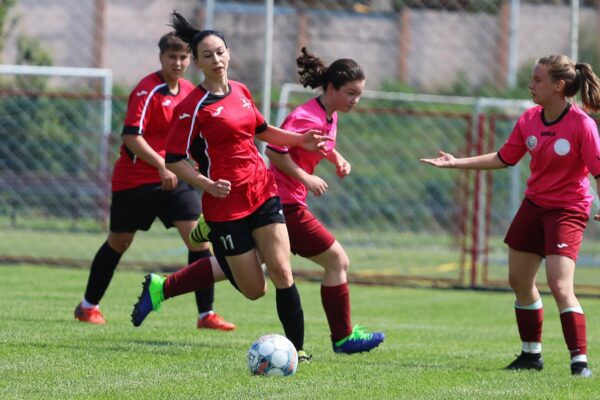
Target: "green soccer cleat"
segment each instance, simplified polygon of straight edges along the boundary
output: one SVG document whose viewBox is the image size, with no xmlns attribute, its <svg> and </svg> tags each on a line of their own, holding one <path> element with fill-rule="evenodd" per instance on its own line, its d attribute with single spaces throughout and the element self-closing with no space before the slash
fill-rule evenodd
<svg viewBox="0 0 600 400">
<path fill-rule="evenodd" d="M 134 326 L 140 326 L 151 311 L 158 311 L 164 298 L 163 290 L 164 282 L 166 281 L 166 277 L 154 274 L 150 274 L 146 275 L 143 285 L 143 289 L 138 301 L 134 306 L 131 316 L 131 320 Z"/>
<path fill-rule="evenodd" d="M 209 241 L 208 236 L 211 230 L 204 219 L 204 215 L 201 213 L 198 219 L 197 226 L 190 232 L 189 239 L 192 244 L 198 245 Z"/>
<path fill-rule="evenodd" d="M 385 337 L 384 332 L 376 332 L 370 333 L 363 327 L 356 324 L 353 328 L 352 333 L 347 337 L 332 344 L 334 352 L 338 353 L 355 354 L 353 353 L 367 352 L 380 345 L 384 341 Z"/>
</svg>

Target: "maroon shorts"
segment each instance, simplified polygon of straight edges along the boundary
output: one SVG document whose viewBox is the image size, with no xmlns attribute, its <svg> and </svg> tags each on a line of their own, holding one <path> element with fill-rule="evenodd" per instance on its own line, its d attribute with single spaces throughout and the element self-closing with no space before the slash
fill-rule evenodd
<svg viewBox="0 0 600 400">
<path fill-rule="evenodd" d="M 292 252 L 303 257 L 311 257 L 322 253 L 327 250 L 332 246 L 336 239 L 321 223 L 310 211 L 306 206 L 294 204 L 296 205 L 283 205 L 284 214 Z"/>
<path fill-rule="evenodd" d="M 537 254 L 543 257 L 550 255 L 559 255 L 566 256 L 576 261 L 586 225 L 589 217 L 585 212 L 563 209 L 552 209 L 539 206 L 525 197 L 509 228 L 504 241 L 511 248 L 519 251 Z"/>
</svg>

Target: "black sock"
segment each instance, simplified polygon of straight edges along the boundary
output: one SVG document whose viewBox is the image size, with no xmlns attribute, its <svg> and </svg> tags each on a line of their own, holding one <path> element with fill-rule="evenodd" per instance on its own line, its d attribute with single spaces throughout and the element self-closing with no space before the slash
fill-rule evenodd
<svg viewBox="0 0 600 400">
<path fill-rule="evenodd" d="M 122 255 L 114 250 L 105 242 L 97 252 L 91 265 L 88 281 L 84 297 L 89 303 L 98 304 L 103 296 L 109 285 L 113 276 L 115 270 L 119 262 Z"/>
<path fill-rule="evenodd" d="M 297 350 L 302 350 L 304 341 L 304 317 L 299 293 L 295 284 L 290 287 L 285 289 L 276 289 L 276 302 L 278 315 L 284 329 L 285 335 L 294 345 Z"/>
<path fill-rule="evenodd" d="M 201 313 L 207 312 L 213 310 L 214 294 L 214 285 L 209 288 L 199 290 L 195 291 L 195 295 L 198 312 Z M 188 256 L 188 265 L 200 259 L 213 256 L 209 250 L 202 250 L 200 251 L 189 251 Z"/>
</svg>

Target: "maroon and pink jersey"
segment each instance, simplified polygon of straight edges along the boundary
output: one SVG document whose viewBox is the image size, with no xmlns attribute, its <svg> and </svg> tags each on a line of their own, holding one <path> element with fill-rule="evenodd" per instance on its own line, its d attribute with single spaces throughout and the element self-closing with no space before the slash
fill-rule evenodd
<svg viewBox="0 0 600 400">
<path fill-rule="evenodd" d="M 330 119 L 327 118 L 326 110 L 318 98 L 314 98 L 295 108 L 287 117 L 282 124 L 281 128 L 298 133 L 305 133 L 312 129 L 321 131 L 323 135 L 329 136 L 333 140 L 326 142 L 326 148 L 327 154 L 332 152 L 335 147 L 335 142 L 337 130 L 337 113 L 334 113 Z M 306 200 L 308 193 L 306 188 L 302 183 L 286 174 L 271 163 L 270 169 L 275 176 L 282 203 L 287 205 L 294 204 L 301 204 L 306 206 Z M 292 148 L 270 145 L 267 146 L 272 150 L 283 154 L 288 153 L 294 162 L 301 168 L 309 174 L 313 174 L 314 170 L 317 165 L 325 156 L 319 152 L 307 150 L 301 147 L 292 147 Z"/>
<path fill-rule="evenodd" d="M 591 173 L 596 178 L 600 173 L 600 142 L 596 123 L 582 110 L 572 103 L 556 121 L 548 123 L 543 120 L 542 107 L 538 106 L 529 109 L 520 117 L 508 139 L 498 153 L 499 158 L 507 165 L 515 165 L 528 151 L 531 157 L 530 166 L 531 174 L 527 182 L 525 196 L 535 203 L 542 207 L 578 210 L 589 213 L 593 197 L 589 190 L 590 183 L 587 175 Z"/>
<path fill-rule="evenodd" d="M 124 135 L 128 134 L 141 135 L 155 152 L 165 158 L 165 150 L 166 140 L 173 112 L 176 106 L 194 89 L 194 85 L 185 79 L 179 79 L 179 91 L 176 95 L 171 93 L 167 85 L 158 73 L 154 72 L 141 80 L 131 93 L 129 97 L 127 112 L 122 133 Z M 120 156 L 115 164 L 112 180 L 112 191 L 119 191 L 136 187 L 144 184 L 157 183 L 161 182 L 158 170 L 137 157 L 125 145 L 121 145 Z"/>
<path fill-rule="evenodd" d="M 216 95 L 198 86 L 188 97 L 177 106 L 167 140 L 167 150 L 166 161 L 172 163 L 191 157 L 198 163 L 201 172 L 212 180 L 224 179 L 231 182 L 231 191 L 227 197 L 219 199 L 207 193 L 202 195 L 202 207 L 206 220 L 217 222 L 236 220 L 249 215 L 268 199 L 277 195 L 277 189 L 273 175 L 268 169 L 254 142 L 254 137 L 267 129 L 267 123 L 256 107 L 249 91 L 243 84 L 229 79 L 230 91 L 224 95 Z"/>
</svg>

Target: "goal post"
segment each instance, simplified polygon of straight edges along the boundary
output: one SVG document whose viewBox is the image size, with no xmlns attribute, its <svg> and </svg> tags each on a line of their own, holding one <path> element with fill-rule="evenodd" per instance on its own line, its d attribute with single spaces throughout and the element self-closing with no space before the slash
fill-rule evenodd
<svg viewBox="0 0 600 400">
<path fill-rule="evenodd" d="M 364 236 L 362 245 L 381 248 L 377 232 L 386 232 L 398 242 L 395 251 L 401 256 L 411 244 L 420 254 L 422 268 L 407 269 L 396 266 L 396 274 L 436 280 L 439 275 L 456 280 L 457 284 L 475 287 L 486 284 L 487 268 L 490 234 L 498 236 L 498 229 L 489 229 L 494 215 L 510 216 L 522 192 L 522 173 L 518 167 L 511 170 L 508 185 L 504 185 L 505 179 L 500 179 L 502 193 L 496 193 L 497 198 L 507 198 L 511 200 L 502 204 L 503 209 L 491 212 L 493 183 L 490 172 L 437 170 L 420 164 L 419 158 L 436 157 L 439 149 L 461 156 L 470 156 L 492 151 L 507 137 L 514 123 L 523 110 L 534 105 L 531 101 L 525 100 L 420 94 L 365 90 L 355 111 L 340 117 L 340 133 L 338 144 L 353 166 L 352 176 L 345 185 L 351 185 L 355 182 L 368 182 L 369 192 L 357 195 L 367 208 L 371 202 L 388 211 Z M 347 199 L 354 190 L 338 184 L 330 186 L 326 208 L 319 207 L 319 199 L 311 203 L 321 219 L 342 221 L 337 230 L 345 235 L 349 231 L 363 229 L 370 224 L 361 217 L 353 219 L 343 217 L 348 214 Z M 281 123 L 291 108 L 317 95 L 317 91 L 292 83 L 285 83 L 282 88 L 277 111 L 277 125 Z M 373 146 L 364 142 L 358 147 L 350 143 L 368 134 L 384 146 Z M 380 174 L 367 177 L 362 170 L 376 169 Z M 435 261 L 427 262 L 427 256 L 432 254 Z M 453 271 L 453 275 L 440 272 L 444 270 Z M 492 128 L 492 122 L 503 121 Z"/>
<path fill-rule="evenodd" d="M 62 77 L 87 78 L 100 79 L 102 83 L 102 87 L 101 94 L 103 98 L 102 103 L 102 134 L 103 138 L 100 150 L 101 160 L 107 160 L 108 152 L 108 139 L 111 133 L 112 103 L 112 98 L 113 76 L 110 69 L 45 66 L 17 65 L 0 65 L 0 75 L 29 76 Z M 108 165 L 104 164 L 100 167 L 103 172 L 108 170 Z"/>
</svg>

